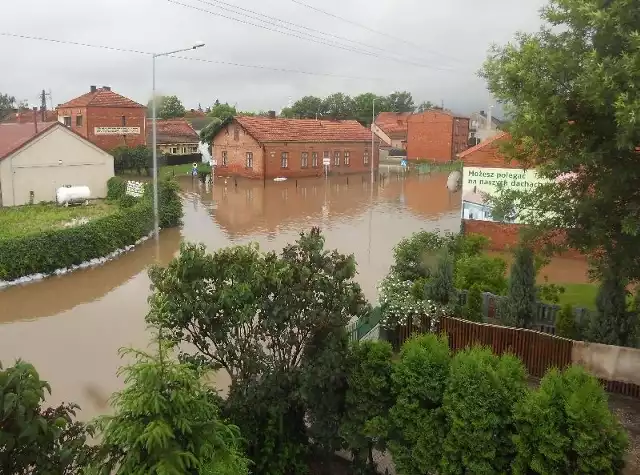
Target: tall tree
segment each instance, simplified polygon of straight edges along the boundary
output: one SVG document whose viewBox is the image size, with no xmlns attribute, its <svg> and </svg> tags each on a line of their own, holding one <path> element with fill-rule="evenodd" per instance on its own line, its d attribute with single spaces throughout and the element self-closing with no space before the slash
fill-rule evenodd
<svg viewBox="0 0 640 475">
<path fill-rule="evenodd" d="M 156 117 L 163 119 L 169 119 L 183 117 L 185 113 L 185 108 L 176 95 L 166 96 L 158 95 L 156 98 Z M 147 114 L 150 118 L 152 115 L 152 100 L 150 100 L 147 105 Z"/>
<path fill-rule="evenodd" d="M 9 115 L 13 111 L 16 102 L 14 97 L 7 94 L 0 93 L 0 121 Z"/>
<path fill-rule="evenodd" d="M 413 98 L 411 93 L 407 91 L 396 91 L 391 94 L 387 97 L 388 105 L 390 111 L 399 113 L 406 112 L 412 112 L 415 110 L 415 106 Z"/>
<path fill-rule="evenodd" d="M 323 106 L 326 111 L 326 115 L 330 118 L 336 120 L 352 119 L 354 115 L 354 103 L 350 96 L 340 93 L 334 93 L 325 98 L 323 102 Z"/>
<path fill-rule="evenodd" d="M 430 101 L 424 101 L 420 103 L 420 104 L 415 111 L 420 113 L 433 109 L 442 109 L 442 107 Z"/>
<path fill-rule="evenodd" d="M 294 117 L 299 118 L 305 118 L 309 119 L 314 118 L 322 118 L 326 113 L 324 101 L 320 98 L 315 96 L 305 96 L 295 102 L 291 108 Z"/>
<path fill-rule="evenodd" d="M 375 102 L 375 113 L 376 115 L 381 112 L 389 111 L 388 102 L 385 97 L 379 96 L 373 93 L 363 93 L 353 98 L 353 118 L 357 120 L 362 124 L 366 126 L 370 126 L 372 119 L 372 115 L 374 111 L 374 100 Z"/>
<path fill-rule="evenodd" d="M 567 244 L 592 256 L 596 275 L 614 276 L 620 284 L 640 279 L 640 195 L 636 192 L 640 174 L 638 147 L 640 143 L 640 87 L 639 37 L 640 11 L 637 0 L 552 0 L 541 12 L 545 24 L 537 34 L 518 34 L 514 43 L 493 50 L 482 71 L 492 93 L 504 105 L 511 120 L 508 128 L 512 140 L 504 146 L 505 155 L 519 160 L 527 166 L 536 166 L 539 174 L 551 182 L 523 191 L 503 192 L 503 199 L 519 205 L 520 216 L 552 244 L 556 244 L 552 231 L 561 228 L 566 230 Z"/>
<path fill-rule="evenodd" d="M 232 106 L 227 103 L 221 104 L 217 99 L 215 103 L 211 108 L 210 112 L 207 114 L 211 117 L 219 118 L 223 121 L 236 115 L 237 113 L 235 106 Z"/>
<path fill-rule="evenodd" d="M 504 323 L 521 328 L 526 328 L 532 324 L 535 312 L 536 296 L 535 278 L 536 276 L 533 251 L 528 247 L 521 245 L 514 251 L 514 259 L 509 278 L 507 294 L 504 307 L 504 314 L 500 316 Z"/>
</svg>

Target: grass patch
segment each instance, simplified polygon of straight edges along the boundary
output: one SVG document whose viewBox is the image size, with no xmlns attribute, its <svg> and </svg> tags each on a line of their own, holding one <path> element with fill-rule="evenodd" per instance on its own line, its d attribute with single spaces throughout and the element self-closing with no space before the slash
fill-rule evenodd
<svg viewBox="0 0 640 475">
<path fill-rule="evenodd" d="M 20 237 L 43 231 L 63 228 L 64 224 L 74 219 L 86 218 L 92 219 L 108 215 L 117 210 L 117 206 L 98 199 L 86 205 L 64 207 L 53 204 L 38 204 L 12 207 L 0 208 L 0 239 Z"/>
<path fill-rule="evenodd" d="M 565 292 L 559 296 L 559 305 L 562 306 L 570 303 L 574 308 L 579 307 L 595 310 L 595 302 L 598 289 L 598 285 L 591 283 L 573 283 L 569 284 L 558 284 L 565 288 Z"/>
<path fill-rule="evenodd" d="M 410 169 L 415 169 L 418 173 L 422 174 L 436 172 L 443 172 L 462 171 L 463 166 L 463 162 L 460 160 L 456 160 L 451 162 L 443 163 L 428 161 L 417 160 L 415 161 L 409 161 Z"/>
<path fill-rule="evenodd" d="M 183 164 L 181 165 L 171 165 L 161 167 L 159 171 L 159 177 L 176 176 L 190 176 L 192 171 L 192 164 Z M 198 164 L 199 170 L 203 164 Z"/>
</svg>

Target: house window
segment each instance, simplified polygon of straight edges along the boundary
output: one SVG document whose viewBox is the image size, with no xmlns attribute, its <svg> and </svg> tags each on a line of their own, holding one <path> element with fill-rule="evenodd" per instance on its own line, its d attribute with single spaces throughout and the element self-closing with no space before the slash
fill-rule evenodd
<svg viewBox="0 0 640 475">
<path fill-rule="evenodd" d="M 71 127 L 71 116 L 64 116 L 63 119 L 64 126 L 69 127 Z"/>
<path fill-rule="evenodd" d="M 125 127 L 126 125 L 126 116 L 122 115 L 124 116 L 121 116 L 121 121 L 122 127 Z"/>
<path fill-rule="evenodd" d="M 301 168 L 307 168 L 308 166 L 308 152 L 302 152 L 301 155 Z"/>
<path fill-rule="evenodd" d="M 234 127 L 234 140 L 237 141 L 239 140 L 239 129 L 236 125 L 236 127 Z"/>
<path fill-rule="evenodd" d="M 253 153 L 251 152 L 246 152 L 246 167 L 249 168 L 253 168 Z"/>
<path fill-rule="evenodd" d="M 177 149 L 178 151 L 177 147 L 172 147 L 171 149 L 171 153 L 173 154 L 177 154 Z"/>
<path fill-rule="evenodd" d="M 317 168 L 318 166 L 318 152 L 312 152 L 312 166 L 313 168 Z"/>
<path fill-rule="evenodd" d="M 344 164 L 345 166 L 349 166 L 350 164 L 350 153 L 349 151 L 345 151 L 344 154 Z"/>
<path fill-rule="evenodd" d="M 226 167 L 228 164 L 228 156 L 227 151 L 222 151 L 222 166 Z"/>
<path fill-rule="evenodd" d="M 323 158 L 327 160 L 330 160 L 330 152 L 328 151 L 324 151 L 323 154 Z M 323 166 L 325 162 L 323 159 Z"/>
<path fill-rule="evenodd" d="M 334 152 L 334 166 L 340 166 L 340 153 L 341 152 L 338 151 Z"/>
<path fill-rule="evenodd" d="M 288 168 L 288 152 L 282 152 L 281 155 L 281 168 Z"/>
<path fill-rule="evenodd" d="M 367 149 L 364 153 L 363 157 L 363 161 L 364 165 L 368 165 L 369 163 L 369 152 Z"/>
<path fill-rule="evenodd" d="M 83 117 L 82 115 L 78 115 L 77 117 L 76 115 L 76 127 L 82 127 L 83 123 Z"/>
</svg>

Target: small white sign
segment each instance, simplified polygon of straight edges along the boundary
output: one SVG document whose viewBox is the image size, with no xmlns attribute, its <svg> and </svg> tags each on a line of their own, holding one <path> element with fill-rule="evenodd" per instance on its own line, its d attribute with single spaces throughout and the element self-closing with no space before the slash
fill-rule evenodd
<svg viewBox="0 0 640 475">
<path fill-rule="evenodd" d="M 127 181 L 125 194 L 133 196 L 136 197 L 140 197 L 143 195 L 144 191 L 144 185 L 142 182 L 128 181 Z"/>
<path fill-rule="evenodd" d="M 217 167 L 217 161 L 218 160 L 214 159 L 211 161 L 211 165 L 215 167 L 216 165 Z"/>
<path fill-rule="evenodd" d="M 95 135 L 140 135 L 140 127 L 95 127 L 94 130 Z"/>
<path fill-rule="evenodd" d="M 325 158 L 327 157 L 323 158 L 323 165 L 325 166 L 329 166 L 330 164 L 330 158 Z"/>
</svg>

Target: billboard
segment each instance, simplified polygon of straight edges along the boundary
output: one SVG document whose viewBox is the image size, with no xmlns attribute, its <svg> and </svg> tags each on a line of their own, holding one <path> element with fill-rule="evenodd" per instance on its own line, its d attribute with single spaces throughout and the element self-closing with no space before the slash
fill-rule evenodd
<svg viewBox="0 0 640 475">
<path fill-rule="evenodd" d="M 94 127 L 94 135 L 140 135 L 140 127 Z"/>
<path fill-rule="evenodd" d="M 549 180 L 538 176 L 536 170 L 532 169 L 489 168 L 481 167 L 464 167 L 462 182 L 462 218 L 467 219 L 487 221 L 495 221 L 492 216 L 491 208 L 487 201 L 487 196 L 494 196 L 498 194 L 498 188 L 501 184 L 503 189 L 512 190 L 532 190 L 539 184 L 548 182 Z M 520 222 L 517 217 L 509 222 Z"/>
</svg>

